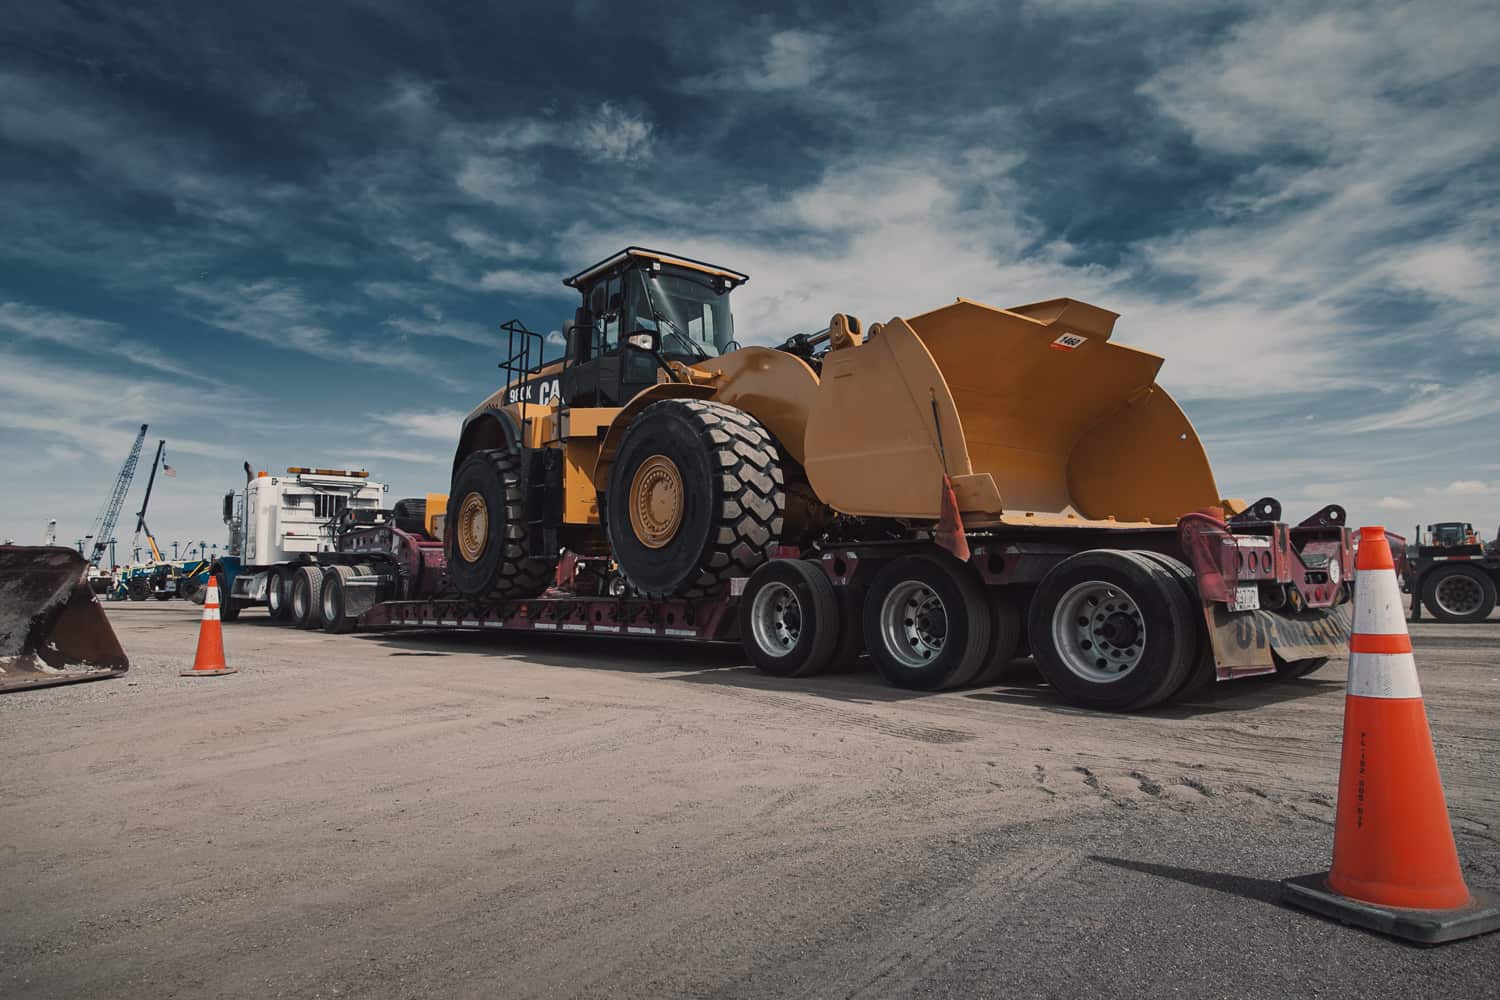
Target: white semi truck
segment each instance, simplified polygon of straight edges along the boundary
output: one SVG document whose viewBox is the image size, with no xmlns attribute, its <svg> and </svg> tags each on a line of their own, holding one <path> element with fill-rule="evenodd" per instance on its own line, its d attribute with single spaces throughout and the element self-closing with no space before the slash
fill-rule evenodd
<svg viewBox="0 0 1500 1000">
<path fill-rule="evenodd" d="M 323 569 L 340 561 L 336 551 L 338 521 L 357 511 L 380 511 L 388 486 L 368 480 L 368 472 L 290 466 L 284 476 L 261 471 L 252 476 L 247 462 L 245 489 L 224 494 L 223 516 L 231 531 L 230 555 L 220 559 L 220 569 L 227 579 L 227 589 L 221 600 L 221 616 L 232 621 L 245 606 L 267 606 L 271 617 L 305 627 L 316 624 Z"/>
</svg>

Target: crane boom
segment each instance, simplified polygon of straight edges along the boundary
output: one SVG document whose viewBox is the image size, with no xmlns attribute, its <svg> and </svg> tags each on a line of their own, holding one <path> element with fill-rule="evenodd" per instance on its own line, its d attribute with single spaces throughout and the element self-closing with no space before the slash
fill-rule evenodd
<svg viewBox="0 0 1500 1000">
<path fill-rule="evenodd" d="M 136 437 L 130 452 L 116 479 L 111 495 L 95 521 L 92 536 L 94 541 L 89 560 L 92 565 L 97 566 L 106 549 L 115 529 L 117 521 L 136 469 L 148 425 L 143 423 Z"/>
<path fill-rule="evenodd" d="M 154 562 L 161 562 L 162 558 L 155 539 L 146 523 L 145 518 L 152 490 L 157 469 L 161 466 L 165 439 L 159 441 L 153 462 L 141 508 L 138 514 L 138 520 L 132 543 L 132 553 L 141 534 L 144 530 L 152 556 Z"/>
</svg>

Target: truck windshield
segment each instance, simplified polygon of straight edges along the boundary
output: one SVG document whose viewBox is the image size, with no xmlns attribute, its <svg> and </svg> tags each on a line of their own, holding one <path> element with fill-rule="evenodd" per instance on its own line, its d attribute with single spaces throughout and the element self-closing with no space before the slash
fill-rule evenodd
<svg viewBox="0 0 1500 1000">
<path fill-rule="evenodd" d="M 653 275 L 637 269 L 637 293 L 631 296 L 631 316 L 627 316 L 627 330 L 656 330 L 661 336 L 662 354 L 691 357 L 711 357 L 722 353 L 734 339 L 732 315 L 729 308 L 728 291 L 718 291 L 711 280 L 693 273 L 668 269 Z"/>
</svg>

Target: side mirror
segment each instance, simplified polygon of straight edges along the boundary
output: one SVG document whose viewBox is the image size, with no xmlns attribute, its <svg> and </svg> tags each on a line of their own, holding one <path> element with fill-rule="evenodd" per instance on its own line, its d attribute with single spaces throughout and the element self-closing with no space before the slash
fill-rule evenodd
<svg viewBox="0 0 1500 1000">
<path fill-rule="evenodd" d="M 634 347 L 647 351 L 659 353 L 661 344 L 660 331 L 638 329 L 627 337 L 627 343 Z"/>
</svg>

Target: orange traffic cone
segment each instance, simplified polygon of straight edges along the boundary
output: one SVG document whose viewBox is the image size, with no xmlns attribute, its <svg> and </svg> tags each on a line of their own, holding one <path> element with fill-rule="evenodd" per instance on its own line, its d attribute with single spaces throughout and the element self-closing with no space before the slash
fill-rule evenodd
<svg viewBox="0 0 1500 1000">
<path fill-rule="evenodd" d="M 1419 686 L 1400 591 L 1384 527 L 1360 528 L 1339 789 L 1331 871 L 1283 882 L 1284 901 L 1339 920 L 1423 944 L 1436 944 L 1500 929 L 1500 899 L 1470 892 L 1462 876 Z"/>
<path fill-rule="evenodd" d="M 236 672 L 235 668 L 227 666 L 223 646 L 217 577 L 211 576 L 207 585 L 199 636 L 193 665 L 191 669 L 180 672 L 182 676 L 217 676 Z"/>
</svg>

